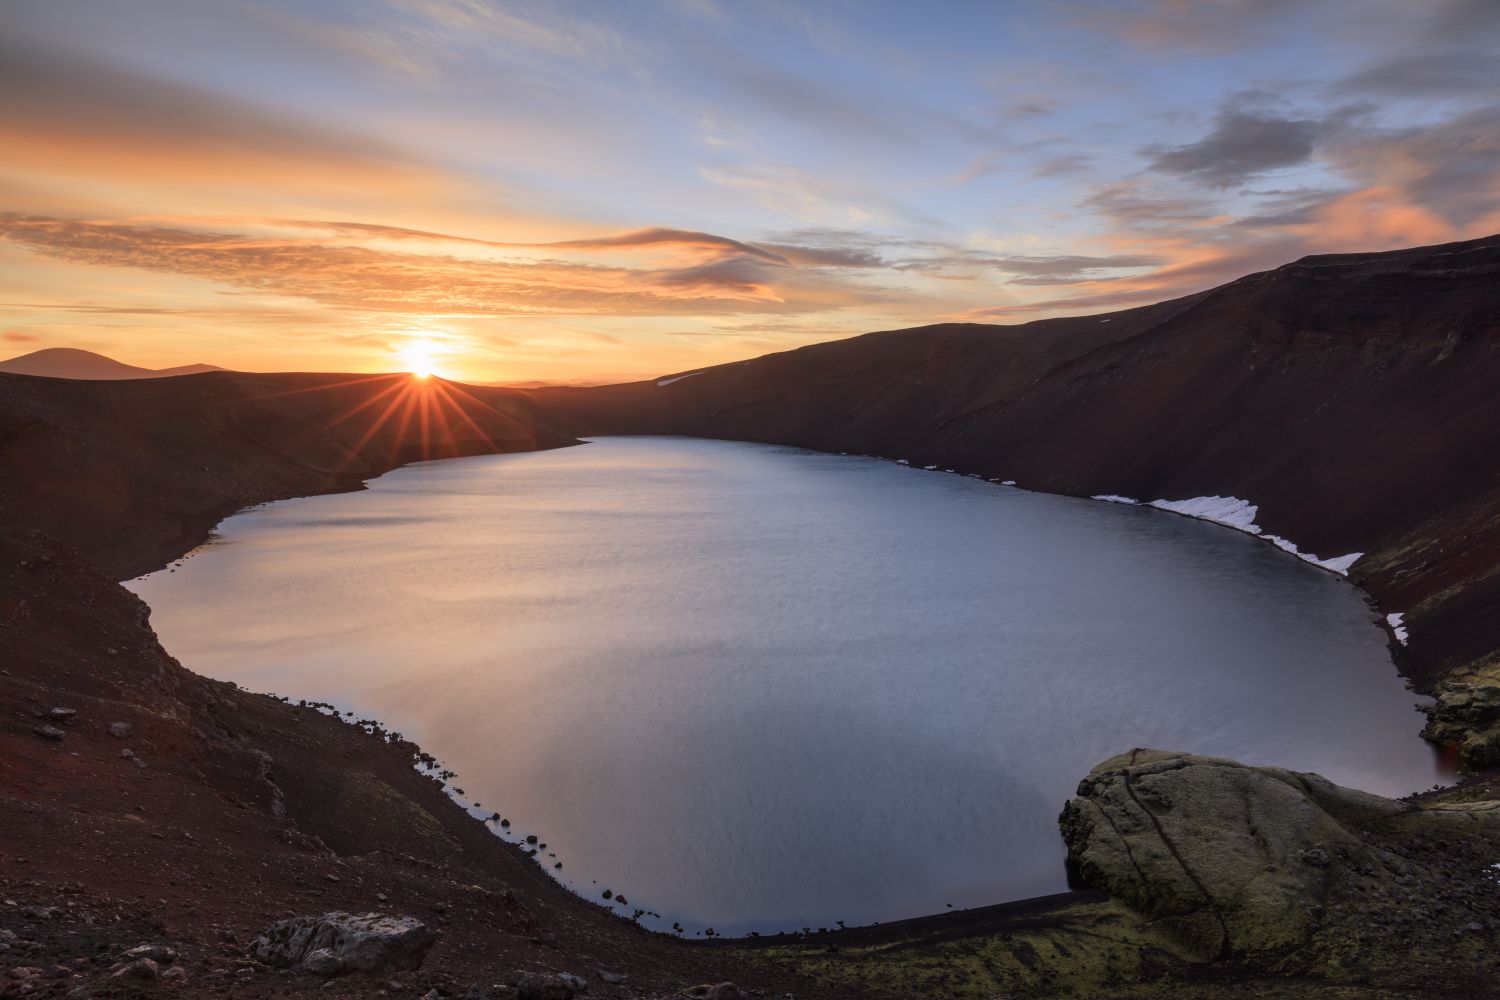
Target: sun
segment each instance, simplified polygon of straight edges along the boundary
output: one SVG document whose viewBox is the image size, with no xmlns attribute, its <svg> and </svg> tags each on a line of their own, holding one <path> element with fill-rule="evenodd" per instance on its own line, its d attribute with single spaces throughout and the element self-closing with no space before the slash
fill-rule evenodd
<svg viewBox="0 0 1500 1000">
<path fill-rule="evenodd" d="M 399 358 L 415 378 L 426 379 L 436 374 L 434 358 L 434 346 L 430 341 L 424 339 L 410 341 L 399 352 Z"/>
</svg>

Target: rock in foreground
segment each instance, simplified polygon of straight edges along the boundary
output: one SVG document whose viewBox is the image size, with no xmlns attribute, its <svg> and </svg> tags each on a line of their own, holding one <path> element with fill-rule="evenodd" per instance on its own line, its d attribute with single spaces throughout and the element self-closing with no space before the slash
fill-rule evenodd
<svg viewBox="0 0 1500 1000">
<path fill-rule="evenodd" d="M 332 912 L 317 916 L 308 916 L 278 921 L 252 943 L 251 952 L 258 960 L 279 968 L 299 967 L 313 975 L 332 976 L 355 971 L 386 973 L 419 969 L 437 938 L 436 933 L 416 919 L 371 913 L 357 914 Z"/>
<path fill-rule="evenodd" d="M 1451 940 L 1466 928 L 1479 927 L 1487 941 L 1500 923 L 1500 899 L 1491 866 L 1500 853 L 1500 801 L 1427 808 L 1338 786 L 1317 775 L 1158 750 L 1136 750 L 1101 763 L 1084 779 L 1059 819 L 1070 857 L 1084 880 L 1146 915 L 1201 959 L 1286 957 L 1302 947 L 1372 949 L 1382 941 L 1411 943 L 1414 935 Z"/>
</svg>

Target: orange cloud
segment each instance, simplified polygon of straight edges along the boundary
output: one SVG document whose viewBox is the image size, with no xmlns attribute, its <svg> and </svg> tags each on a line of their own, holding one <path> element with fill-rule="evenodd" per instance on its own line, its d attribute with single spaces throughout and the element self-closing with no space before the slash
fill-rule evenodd
<svg viewBox="0 0 1500 1000">
<path fill-rule="evenodd" d="M 662 245 L 698 251 L 696 259 L 676 267 L 628 267 L 557 258 L 471 257 L 391 251 L 319 239 L 266 238 L 258 235 L 204 232 L 142 223 L 68 219 L 0 213 L 0 236 L 46 257 L 80 264 L 141 268 L 300 298 L 335 307 L 439 315 L 672 315 L 820 309 L 861 300 L 861 292 L 790 266 L 782 256 L 709 234 L 653 229 L 608 238 L 545 244 L 494 244 L 490 246 L 548 251 L 564 248 L 586 251 Z M 344 226 L 389 235 L 385 227 Z M 441 238 L 438 234 L 396 230 L 407 235 Z"/>
<path fill-rule="evenodd" d="M 1328 202 L 1315 210 L 1313 220 L 1299 229 L 1306 239 L 1331 247 L 1370 249 L 1394 248 L 1418 244 L 1434 244 L 1460 238 L 1451 224 L 1436 213 L 1408 201 L 1405 193 L 1395 187 L 1379 186 L 1350 192 Z"/>
</svg>

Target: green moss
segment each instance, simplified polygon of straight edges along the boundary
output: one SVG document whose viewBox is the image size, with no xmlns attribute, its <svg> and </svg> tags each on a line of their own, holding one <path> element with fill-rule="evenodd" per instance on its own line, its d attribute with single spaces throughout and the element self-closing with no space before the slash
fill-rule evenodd
<svg viewBox="0 0 1500 1000">
<path fill-rule="evenodd" d="M 948 941 L 914 937 L 862 947 L 841 946 L 836 953 L 815 944 L 794 945 L 756 952 L 757 956 L 852 995 L 885 996 L 947 996 L 961 998 L 1083 996 L 1109 995 L 1111 990 L 1148 984 L 1187 967 L 1174 944 L 1153 931 L 1140 917 L 1115 902 L 1075 905 L 1032 920 L 1018 920 L 1014 929 Z"/>
</svg>

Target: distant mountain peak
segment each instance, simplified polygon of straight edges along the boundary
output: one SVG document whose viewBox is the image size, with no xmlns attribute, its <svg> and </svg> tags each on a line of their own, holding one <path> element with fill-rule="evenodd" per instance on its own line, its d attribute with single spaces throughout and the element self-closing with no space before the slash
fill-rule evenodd
<svg viewBox="0 0 1500 1000">
<path fill-rule="evenodd" d="M 41 349 L 0 362 L 0 372 L 30 376 L 82 380 L 118 380 L 158 378 L 227 370 L 217 366 L 200 363 L 161 369 L 151 369 L 127 364 L 89 350 L 66 347 L 53 347 Z"/>
</svg>

